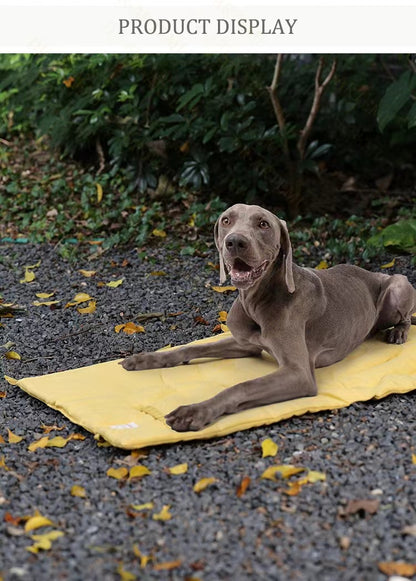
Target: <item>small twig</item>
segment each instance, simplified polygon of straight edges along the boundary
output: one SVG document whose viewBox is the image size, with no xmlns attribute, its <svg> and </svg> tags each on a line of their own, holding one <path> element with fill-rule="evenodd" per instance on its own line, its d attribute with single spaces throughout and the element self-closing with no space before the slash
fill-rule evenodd
<svg viewBox="0 0 416 581">
<path fill-rule="evenodd" d="M 284 54 L 278 54 L 276 60 L 273 77 L 271 85 L 267 87 L 275 114 L 279 127 L 282 140 L 282 146 L 285 157 L 289 162 L 290 158 L 290 154 L 286 130 L 286 123 L 284 113 L 277 92 L 279 82 L 281 73 Z"/>
<path fill-rule="evenodd" d="M 52 341 L 59 341 L 83 334 L 87 333 L 98 327 L 100 327 L 105 325 L 108 323 L 99 323 L 95 325 L 86 329 L 82 329 L 82 330 L 64 335 L 60 336 Z"/>
<path fill-rule="evenodd" d="M 3 316 L 12 316 L 16 314 L 26 314 L 27 312 L 26 308 L 21 306 L 15 305 L 17 306 L 5 306 L 0 304 L 0 317 Z"/>
<path fill-rule="evenodd" d="M 34 358 L 28 359 L 22 359 L 21 362 L 23 364 L 39 360 L 40 359 L 53 359 L 57 356 L 53 355 L 55 356 L 39 356 Z"/>
<path fill-rule="evenodd" d="M 99 161 L 99 167 L 97 171 L 97 175 L 100 175 L 105 168 L 105 157 L 102 145 L 99 138 L 97 138 L 96 143 L 96 149 Z"/>
<path fill-rule="evenodd" d="M 6 146 L 11 146 L 12 144 L 12 143 L 5 139 L 4 138 L 0 138 L 0 143 Z"/>
<path fill-rule="evenodd" d="M 315 87 L 314 96 L 310 112 L 308 118 L 304 127 L 300 134 L 297 145 L 297 148 L 301 159 L 304 159 L 306 146 L 315 120 L 318 113 L 322 96 L 327 86 L 332 79 L 335 73 L 337 61 L 334 58 L 330 71 L 321 83 L 321 76 L 325 59 L 322 56 L 319 60 L 318 66 L 315 77 Z"/>
</svg>

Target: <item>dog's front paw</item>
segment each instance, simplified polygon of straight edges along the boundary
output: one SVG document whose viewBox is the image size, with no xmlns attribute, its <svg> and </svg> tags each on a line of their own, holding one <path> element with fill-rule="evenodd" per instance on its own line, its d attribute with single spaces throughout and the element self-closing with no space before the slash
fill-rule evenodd
<svg viewBox="0 0 416 581">
<path fill-rule="evenodd" d="M 165 416 L 165 419 L 168 425 L 174 430 L 179 432 L 192 431 L 196 431 L 200 430 L 210 423 L 212 419 L 206 407 L 200 404 L 194 404 L 190 405 L 180 406 Z"/>
<path fill-rule="evenodd" d="M 152 369 L 161 366 L 158 365 L 153 353 L 142 352 L 128 357 L 119 363 L 127 371 Z"/>
<path fill-rule="evenodd" d="M 386 342 L 392 344 L 402 344 L 406 342 L 408 333 L 408 325 L 404 324 L 399 324 L 391 328 L 386 331 L 385 336 Z"/>
</svg>

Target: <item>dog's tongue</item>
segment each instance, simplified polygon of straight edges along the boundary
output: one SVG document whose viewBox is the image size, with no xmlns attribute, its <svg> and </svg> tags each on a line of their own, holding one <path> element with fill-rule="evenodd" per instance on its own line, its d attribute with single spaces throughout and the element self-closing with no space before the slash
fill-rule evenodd
<svg viewBox="0 0 416 581">
<path fill-rule="evenodd" d="M 249 280 L 252 270 L 250 266 L 240 259 L 236 259 L 230 271 L 231 279 L 235 282 L 243 282 Z"/>
</svg>

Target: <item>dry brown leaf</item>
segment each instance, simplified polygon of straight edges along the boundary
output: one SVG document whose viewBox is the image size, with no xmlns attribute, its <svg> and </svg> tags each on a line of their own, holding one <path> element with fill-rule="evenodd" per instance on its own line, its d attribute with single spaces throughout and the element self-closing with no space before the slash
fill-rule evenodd
<svg viewBox="0 0 416 581">
<path fill-rule="evenodd" d="M 371 515 L 376 513 L 378 511 L 380 500 L 376 499 L 355 499 L 353 500 L 349 500 L 344 510 L 341 510 L 340 513 L 342 516 L 346 516 L 354 514 L 361 512 L 367 513 Z"/>
<path fill-rule="evenodd" d="M 411 577 L 416 574 L 416 564 L 412 563 L 408 563 L 400 561 L 394 561 L 390 562 L 379 562 L 378 565 L 379 570 L 386 575 L 391 576 L 397 575 L 404 577 Z"/>
<path fill-rule="evenodd" d="M 2 435 L 0 433 L 0 444 L 5 444 L 5 441 Z"/>
<path fill-rule="evenodd" d="M 64 426 L 60 427 L 56 425 L 49 425 L 41 424 L 41 427 L 44 433 L 47 434 L 48 434 L 52 431 L 62 431 L 67 426 Z"/>
<path fill-rule="evenodd" d="M 170 570 L 174 569 L 178 567 L 182 564 L 182 560 L 181 559 L 177 559 L 177 560 L 168 562 L 158 563 L 153 566 L 153 569 L 159 571 L 166 570 Z"/>
<path fill-rule="evenodd" d="M 9 469 L 7 465 L 6 466 L 5 457 L 3 454 L 0 458 L 0 468 L 2 468 L 7 471 L 9 471 Z"/>
<path fill-rule="evenodd" d="M 0 399 L 5 398 L 7 396 L 7 392 L 5 391 L 0 391 Z"/>
<path fill-rule="evenodd" d="M 166 272 L 161 270 L 159 271 L 153 271 L 149 274 L 152 276 L 166 276 Z"/>
<path fill-rule="evenodd" d="M 246 476 L 244 476 L 241 481 L 240 485 L 238 486 L 236 494 L 239 498 L 243 496 L 245 493 L 251 481 L 250 477 Z"/>
<path fill-rule="evenodd" d="M 412 524 L 414 525 L 409 525 L 404 527 L 401 532 L 404 535 L 416 536 L 416 524 Z"/>
</svg>

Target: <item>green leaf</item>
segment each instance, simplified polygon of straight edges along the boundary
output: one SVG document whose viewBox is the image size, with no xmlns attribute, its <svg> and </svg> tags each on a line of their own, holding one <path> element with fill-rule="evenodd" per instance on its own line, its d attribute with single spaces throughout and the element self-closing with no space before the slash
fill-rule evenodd
<svg viewBox="0 0 416 581">
<path fill-rule="evenodd" d="M 411 253 L 416 253 L 416 219 L 411 219 L 409 220 L 402 220 L 394 224 L 388 226 L 380 232 L 373 236 L 368 241 L 369 246 L 383 247 L 381 246 L 387 247 L 391 246 L 403 251 Z"/>
<path fill-rule="evenodd" d="M 407 117 L 408 119 L 408 129 L 412 129 L 412 128 L 416 127 L 416 101 L 412 106 L 409 112 Z"/>
<path fill-rule="evenodd" d="M 387 89 L 383 97 L 380 102 L 377 116 L 377 120 L 380 131 L 383 132 L 386 126 L 390 123 L 409 100 L 412 92 L 416 87 L 416 73 L 409 71 L 404 72 L 398 80 L 393 82 Z"/>
</svg>

